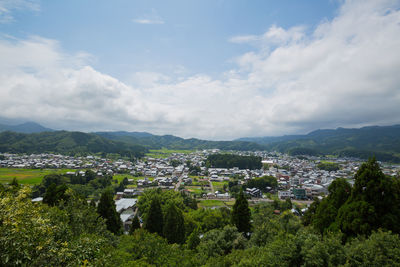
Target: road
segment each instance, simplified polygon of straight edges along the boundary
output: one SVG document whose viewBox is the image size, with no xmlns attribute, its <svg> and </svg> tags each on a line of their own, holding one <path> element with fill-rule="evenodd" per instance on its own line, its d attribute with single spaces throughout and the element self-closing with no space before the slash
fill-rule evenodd
<svg viewBox="0 0 400 267">
<path fill-rule="evenodd" d="M 176 183 L 175 188 L 175 189 L 173 190 L 178 191 L 181 184 L 184 176 L 188 174 L 185 173 L 181 173 L 183 174 L 178 178 L 178 182 Z"/>
</svg>

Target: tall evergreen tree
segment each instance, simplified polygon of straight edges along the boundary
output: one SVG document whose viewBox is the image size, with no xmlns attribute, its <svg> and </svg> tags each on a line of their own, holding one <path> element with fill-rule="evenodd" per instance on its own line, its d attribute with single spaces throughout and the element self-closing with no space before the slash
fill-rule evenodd
<svg viewBox="0 0 400 267">
<path fill-rule="evenodd" d="M 108 230 L 113 233 L 118 235 L 122 233 L 122 222 L 118 213 L 116 210 L 116 206 L 114 201 L 112 192 L 108 190 L 101 195 L 101 196 L 97 209 L 98 214 L 106 220 L 106 225 Z"/>
<path fill-rule="evenodd" d="M 199 230 L 197 227 L 189 236 L 187 240 L 187 247 L 192 250 L 196 249 L 197 247 L 200 243 Z"/>
<path fill-rule="evenodd" d="M 144 228 L 148 231 L 152 233 L 157 233 L 161 236 L 163 236 L 163 215 L 161 205 L 158 197 L 154 196 L 150 204 L 149 210 L 147 214 L 144 226 Z"/>
<path fill-rule="evenodd" d="M 69 196 L 67 194 L 66 196 L 66 191 L 68 188 L 66 184 L 63 184 L 58 186 L 57 187 L 55 183 L 52 183 L 46 190 L 46 191 L 43 198 L 43 203 L 45 203 L 51 206 L 57 205 L 61 200 L 68 200 Z"/>
<path fill-rule="evenodd" d="M 177 208 L 175 204 L 171 202 L 168 205 L 165 216 L 165 221 L 163 229 L 164 236 L 168 241 L 170 243 L 176 243 L 180 244 L 184 243 L 185 239 L 185 235 L 184 220 L 182 212 Z"/>
<path fill-rule="evenodd" d="M 235 202 L 233 207 L 231 220 L 233 224 L 237 227 L 238 231 L 247 234 L 251 229 L 251 222 L 250 224 L 251 215 L 247 200 L 243 192 L 243 190 L 241 190 Z"/>
<path fill-rule="evenodd" d="M 141 228 L 139 219 L 137 215 L 135 215 L 132 221 L 132 222 L 129 233 L 132 235 L 136 229 L 137 229 Z"/>
<path fill-rule="evenodd" d="M 381 228 L 389 230 L 398 233 L 400 232 L 400 227 L 398 223 L 400 219 L 400 193 L 398 189 L 399 179 L 397 178 L 385 176 L 381 170 L 379 165 L 374 157 L 362 165 L 355 175 L 355 183 L 352 189 L 351 195 L 345 204 L 340 207 L 336 220 L 342 232 L 349 236 L 354 236 L 358 234 L 363 234 L 368 235 L 374 230 Z"/>
</svg>

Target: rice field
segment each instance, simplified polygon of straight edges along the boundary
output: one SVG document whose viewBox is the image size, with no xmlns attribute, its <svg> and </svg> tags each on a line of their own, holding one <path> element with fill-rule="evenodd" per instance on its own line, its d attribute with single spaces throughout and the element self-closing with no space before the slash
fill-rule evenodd
<svg viewBox="0 0 400 267">
<path fill-rule="evenodd" d="M 42 181 L 43 177 L 49 174 L 62 174 L 71 171 L 75 172 L 77 170 L 67 169 L 30 169 L 10 168 L 0 168 L 0 183 L 9 183 L 15 178 L 17 179 L 18 183 L 23 184 L 33 185 L 38 184 Z"/>
</svg>

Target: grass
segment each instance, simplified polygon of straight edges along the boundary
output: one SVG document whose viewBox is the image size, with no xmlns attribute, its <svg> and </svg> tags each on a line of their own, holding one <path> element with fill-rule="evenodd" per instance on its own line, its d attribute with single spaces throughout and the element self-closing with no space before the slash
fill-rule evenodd
<svg viewBox="0 0 400 267">
<path fill-rule="evenodd" d="M 225 182 L 216 182 L 212 181 L 213 186 L 215 191 L 223 191 L 223 187 L 225 183 L 228 187 L 228 182 L 224 181 Z"/>
<path fill-rule="evenodd" d="M 204 191 L 207 192 L 209 192 L 205 186 L 203 191 L 202 188 L 201 190 L 201 186 L 185 186 L 185 188 L 189 190 L 192 193 L 196 194 L 200 194 Z"/>
<path fill-rule="evenodd" d="M 214 200 L 200 200 L 198 204 L 199 207 L 202 208 L 219 207 L 230 207 L 234 205 L 234 201 L 215 200 Z"/>
<path fill-rule="evenodd" d="M 173 154 L 176 153 L 185 154 L 189 154 L 194 152 L 194 150 L 173 150 L 164 148 L 162 149 L 154 150 L 149 150 L 149 153 L 146 153 L 147 158 L 148 157 L 155 158 L 167 158 Z"/>
<path fill-rule="evenodd" d="M 62 174 L 70 171 L 74 172 L 77 170 L 71 169 L 30 169 L 10 168 L 0 168 L 0 183 L 7 183 L 11 182 L 15 177 L 19 183 L 33 185 L 38 184 L 42 181 L 43 177 L 49 174 Z"/>
</svg>

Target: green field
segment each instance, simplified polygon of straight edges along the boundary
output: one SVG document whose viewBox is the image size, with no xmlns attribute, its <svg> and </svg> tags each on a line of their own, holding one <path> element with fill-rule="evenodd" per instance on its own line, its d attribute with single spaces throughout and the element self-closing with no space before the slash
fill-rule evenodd
<svg viewBox="0 0 400 267">
<path fill-rule="evenodd" d="M 62 174 L 70 171 L 74 172 L 77 170 L 69 169 L 29 169 L 9 168 L 0 168 L 0 183 L 7 183 L 11 182 L 15 177 L 19 183 L 24 184 L 29 184 L 33 185 L 35 184 L 39 184 L 45 175 L 56 173 L 57 174 Z"/>
<path fill-rule="evenodd" d="M 199 207 L 201 208 L 220 207 L 230 207 L 234 205 L 234 201 L 216 200 L 200 200 L 198 204 Z"/>
<path fill-rule="evenodd" d="M 222 182 L 215 182 L 213 181 L 212 183 L 215 191 L 223 191 L 223 187 L 225 183 L 228 187 L 229 182 L 226 181 Z"/>
<path fill-rule="evenodd" d="M 149 150 L 149 153 L 146 153 L 147 158 L 148 157 L 155 158 L 167 158 L 173 154 L 175 153 L 188 154 L 192 153 L 195 151 L 193 150 L 172 150 L 163 148 L 163 149 L 154 150 Z"/>
<path fill-rule="evenodd" d="M 210 191 L 206 189 L 209 189 L 206 187 L 205 186 L 203 191 L 201 188 L 201 186 L 185 186 L 185 189 L 187 189 L 192 193 L 197 194 L 201 194 L 204 190 L 204 192 L 208 192 Z"/>
</svg>

